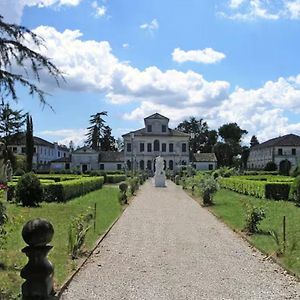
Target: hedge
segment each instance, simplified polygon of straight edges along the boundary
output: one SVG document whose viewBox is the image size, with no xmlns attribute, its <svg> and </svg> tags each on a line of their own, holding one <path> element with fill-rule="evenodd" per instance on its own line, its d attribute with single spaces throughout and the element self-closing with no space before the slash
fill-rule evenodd
<svg viewBox="0 0 300 300">
<path fill-rule="evenodd" d="M 125 174 L 114 174 L 116 175 L 107 174 L 106 178 L 106 182 L 109 183 L 119 183 L 126 180 L 126 178 L 127 178 Z"/>
<path fill-rule="evenodd" d="M 83 177 L 79 178 L 71 180 L 66 180 L 59 182 L 50 182 L 42 184 L 44 191 L 44 196 L 43 201 L 52 202 L 64 202 L 72 198 L 83 195 L 94 190 L 102 188 L 104 181 L 104 177 Z M 14 197 L 16 182 L 9 183 L 9 184 L 7 197 L 8 201 L 12 201 Z"/>
<path fill-rule="evenodd" d="M 47 184 L 43 185 L 44 191 L 44 201 L 49 202 L 64 202 L 72 198 L 80 196 L 92 191 L 102 188 L 104 181 L 104 177 L 88 177 L 72 180 L 64 181 L 57 183 Z"/>
<path fill-rule="evenodd" d="M 289 193 L 292 182 L 272 182 L 260 180 L 261 181 L 250 180 L 246 178 L 242 177 L 231 177 L 229 178 L 219 178 L 220 187 L 232 190 L 239 193 L 252 196 L 259 198 L 264 198 L 278 200 L 289 200 Z"/>
</svg>

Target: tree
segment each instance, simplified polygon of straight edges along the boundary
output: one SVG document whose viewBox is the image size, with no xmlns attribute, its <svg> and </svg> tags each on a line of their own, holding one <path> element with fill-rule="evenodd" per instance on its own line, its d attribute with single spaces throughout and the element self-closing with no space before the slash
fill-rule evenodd
<svg viewBox="0 0 300 300">
<path fill-rule="evenodd" d="M 207 142 L 208 138 L 208 127 L 207 123 L 203 121 L 203 119 L 198 120 L 194 117 L 190 117 L 190 119 L 189 120 L 185 120 L 178 125 L 175 129 L 181 131 L 185 133 L 192 134 L 190 141 L 191 152 L 196 154 L 197 150 L 202 151 L 204 146 Z"/>
<path fill-rule="evenodd" d="M 59 84 L 59 79 L 63 79 L 61 71 L 46 57 L 37 52 L 32 48 L 39 48 L 44 45 L 44 40 L 40 37 L 25 27 L 13 24 L 5 23 L 2 16 L 0 14 L 0 96 L 2 101 L 9 96 L 11 96 L 13 100 L 17 100 L 16 86 L 20 84 L 29 90 L 29 95 L 37 95 L 42 103 L 46 104 L 45 97 L 46 93 L 38 87 L 39 86 L 35 83 L 40 81 L 40 71 L 45 70 L 49 75 L 55 79 L 57 84 Z M 30 49 L 30 44 L 33 46 Z"/>
<path fill-rule="evenodd" d="M 32 170 L 33 159 L 34 151 L 34 146 L 33 131 L 33 127 L 32 118 L 28 113 L 26 120 L 26 164 L 27 172 L 31 172 Z"/>
<path fill-rule="evenodd" d="M 86 134 L 87 138 L 85 142 L 85 143 L 93 149 L 97 151 L 100 150 L 101 143 L 101 139 L 103 136 L 103 132 L 105 127 L 104 122 L 105 124 L 105 120 L 101 117 L 103 116 L 107 116 L 107 112 L 105 111 L 101 111 L 103 112 L 100 112 L 90 116 L 90 118 L 89 123 L 92 125 L 87 128 L 88 129 L 88 133 Z"/>
<path fill-rule="evenodd" d="M 22 110 L 14 110 L 10 107 L 9 103 L 2 103 L 0 107 L 0 132 L 1 136 L 6 143 L 7 143 L 10 138 L 14 135 L 20 132 L 25 122 L 25 117 L 26 115 L 22 113 Z"/>
<path fill-rule="evenodd" d="M 107 125 L 108 126 L 104 126 L 103 131 L 103 136 L 100 141 L 100 147 L 102 151 L 116 151 L 116 141 L 114 137 L 111 134 L 112 129 Z"/>
<path fill-rule="evenodd" d="M 217 143 L 218 137 L 218 132 L 215 130 L 209 130 L 207 133 L 207 141 L 205 145 L 204 145 L 202 150 L 206 153 L 210 153 L 214 152 L 214 148 Z"/>
<path fill-rule="evenodd" d="M 242 168 L 245 169 L 247 169 L 247 163 L 250 152 L 250 148 L 248 146 L 244 146 L 242 147 L 241 158 Z"/>
<path fill-rule="evenodd" d="M 259 144 L 259 142 L 256 136 L 254 134 L 251 138 L 250 142 L 250 146 L 251 148 L 254 147 L 254 146 Z"/>
<path fill-rule="evenodd" d="M 118 152 L 120 152 L 124 150 L 124 144 L 123 139 L 119 137 L 116 141 L 116 147 Z"/>
<path fill-rule="evenodd" d="M 217 158 L 218 164 L 218 166 L 231 166 L 233 163 L 233 157 L 234 157 L 232 148 L 229 144 L 221 142 L 218 142 L 215 146 L 214 150 Z"/>
</svg>

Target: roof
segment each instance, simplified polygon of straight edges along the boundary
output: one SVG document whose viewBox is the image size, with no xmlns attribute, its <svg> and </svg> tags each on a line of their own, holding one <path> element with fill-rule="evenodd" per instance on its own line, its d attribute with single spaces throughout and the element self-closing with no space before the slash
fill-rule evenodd
<svg viewBox="0 0 300 300">
<path fill-rule="evenodd" d="M 64 163 L 70 163 L 71 161 L 70 157 L 62 157 L 51 161 L 51 163 L 61 163 L 59 162 Z"/>
<path fill-rule="evenodd" d="M 194 153 L 194 162 L 217 162 L 217 159 L 215 153 Z"/>
<path fill-rule="evenodd" d="M 252 149 L 254 150 L 263 148 L 279 146 L 300 146 L 300 136 L 293 134 L 288 134 L 286 135 L 271 139 L 260 144 L 256 145 L 251 148 L 252 151 Z"/>
<path fill-rule="evenodd" d="M 100 155 L 99 162 L 124 162 L 124 152 L 110 151 L 100 151 Z"/>
<path fill-rule="evenodd" d="M 156 134 L 152 132 L 153 133 L 148 133 L 146 130 L 146 128 L 142 128 L 135 131 L 132 131 L 126 134 L 122 135 L 122 137 L 130 136 L 133 132 L 135 136 L 171 136 L 188 137 L 190 137 L 190 135 L 186 133 L 176 130 L 168 128 L 168 133 L 166 134 Z"/>
<path fill-rule="evenodd" d="M 73 150 L 73 154 L 81 154 L 85 153 L 90 154 L 96 154 L 99 152 L 95 150 L 88 146 L 84 146 L 82 147 L 81 147 L 77 149 L 74 152 Z"/>
<path fill-rule="evenodd" d="M 170 120 L 168 118 L 158 113 L 155 113 L 145 118 L 144 119 L 144 120 L 149 119 L 165 119 Z"/>
</svg>

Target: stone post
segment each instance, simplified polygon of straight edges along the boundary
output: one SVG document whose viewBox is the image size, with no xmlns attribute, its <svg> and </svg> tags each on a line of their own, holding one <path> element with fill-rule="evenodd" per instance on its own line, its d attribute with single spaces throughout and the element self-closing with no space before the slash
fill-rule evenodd
<svg viewBox="0 0 300 300">
<path fill-rule="evenodd" d="M 52 249 L 53 246 L 47 245 L 52 239 L 54 232 L 53 225 L 46 220 L 37 218 L 29 221 L 23 226 L 22 235 L 24 241 L 29 245 L 22 249 L 22 251 L 28 258 L 28 263 L 21 271 L 21 277 L 25 279 L 25 281 L 22 286 L 22 300 L 42 300 L 51 299 L 54 294 L 53 283 L 53 272 L 54 270 L 52 264 L 48 261 L 47 256 L 48 252 Z"/>
</svg>

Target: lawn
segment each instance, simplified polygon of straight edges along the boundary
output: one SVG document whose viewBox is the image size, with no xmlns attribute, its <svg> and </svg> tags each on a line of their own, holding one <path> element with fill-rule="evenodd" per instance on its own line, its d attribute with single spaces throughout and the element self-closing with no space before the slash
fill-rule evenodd
<svg viewBox="0 0 300 300">
<path fill-rule="evenodd" d="M 26 256 L 20 252 L 25 245 L 21 236 L 21 231 L 23 226 L 28 220 L 39 217 L 47 219 L 53 224 L 55 232 L 53 240 L 51 243 L 54 247 L 50 252 L 49 257 L 55 268 L 55 274 L 54 276 L 56 288 L 60 286 L 72 272 L 78 262 L 71 259 L 68 253 L 68 233 L 71 221 L 75 217 L 83 213 L 93 212 L 94 204 L 97 203 L 97 209 L 96 230 L 92 227 L 88 233 L 86 241 L 86 252 L 91 249 L 100 235 L 106 231 L 106 230 L 120 214 L 122 209 L 118 200 L 118 190 L 114 187 L 104 187 L 98 190 L 64 203 L 42 203 L 40 207 L 36 208 L 29 208 L 18 206 L 14 204 L 7 204 L 8 215 L 13 225 L 9 224 L 10 231 L 4 249 L 0 249 L 1 263 L 4 263 L 5 268 L 0 270 L 0 279 L 1 285 L 0 290 L 8 291 L 9 294 L 15 295 L 19 293 L 22 280 L 19 275 L 21 268 L 26 264 L 27 260 Z M 9 299 L 8 294 L 4 299 Z"/>
<path fill-rule="evenodd" d="M 261 223 L 259 227 L 260 233 L 249 236 L 249 240 L 259 249 L 269 254 L 275 256 L 278 246 L 274 239 L 268 232 L 272 230 L 278 233 L 280 239 L 280 243 L 282 243 L 282 228 L 283 216 L 286 216 L 286 250 L 283 256 L 277 257 L 280 262 L 288 269 L 295 273 L 300 277 L 300 208 L 296 207 L 294 203 L 285 201 L 276 201 L 256 198 L 239 194 L 228 190 L 222 189 L 214 196 L 215 205 L 211 207 L 212 212 L 219 217 L 234 230 L 242 231 L 245 225 L 246 211 L 246 203 L 250 203 L 255 206 L 263 208 L 266 213 L 266 217 Z"/>
</svg>

